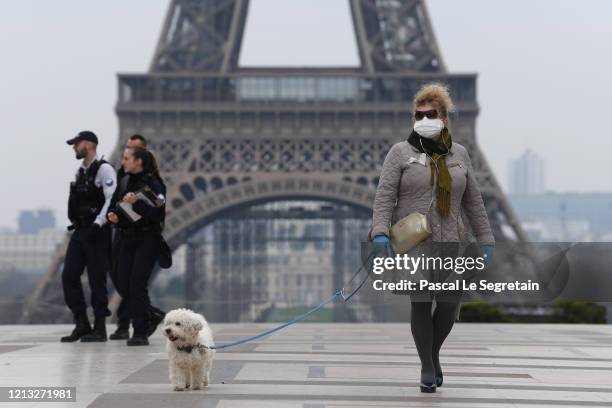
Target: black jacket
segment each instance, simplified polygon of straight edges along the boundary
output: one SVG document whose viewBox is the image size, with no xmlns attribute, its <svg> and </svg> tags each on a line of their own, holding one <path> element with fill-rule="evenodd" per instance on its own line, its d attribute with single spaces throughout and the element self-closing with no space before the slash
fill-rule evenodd
<svg viewBox="0 0 612 408">
<path fill-rule="evenodd" d="M 160 233 L 163 229 L 165 218 L 165 204 L 159 207 L 152 206 L 141 200 L 137 200 L 132 207 L 135 212 L 139 214 L 142 218 L 135 222 L 131 222 L 122 212 L 117 205 L 128 192 L 136 192 L 147 186 L 160 198 L 165 201 L 166 191 L 166 187 L 161 178 L 153 174 L 141 172 L 136 174 L 123 174 L 117 182 L 117 186 L 109 207 L 109 212 L 113 212 L 118 215 L 119 220 L 118 227 L 124 230 L 145 231 L 154 230 Z"/>
</svg>

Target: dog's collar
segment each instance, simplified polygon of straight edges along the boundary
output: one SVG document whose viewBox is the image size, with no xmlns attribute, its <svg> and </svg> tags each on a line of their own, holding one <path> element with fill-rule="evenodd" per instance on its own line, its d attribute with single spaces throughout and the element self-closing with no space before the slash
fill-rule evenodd
<svg viewBox="0 0 612 408">
<path fill-rule="evenodd" d="M 207 347 L 198 343 L 199 344 L 184 346 L 178 346 L 177 349 L 179 351 L 184 352 L 189 354 L 190 353 L 195 349 L 201 353 L 205 353 L 207 348 Z"/>
</svg>

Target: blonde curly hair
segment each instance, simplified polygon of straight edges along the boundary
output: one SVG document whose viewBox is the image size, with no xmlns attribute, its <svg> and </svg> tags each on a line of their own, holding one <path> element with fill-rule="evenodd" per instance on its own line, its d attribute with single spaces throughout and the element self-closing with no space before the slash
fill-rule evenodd
<svg viewBox="0 0 612 408">
<path fill-rule="evenodd" d="M 418 107 L 429 103 L 437 109 L 441 118 L 447 118 L 449 112 L 453 112 L 455 107 L 449 93 L 448 87 L 439 83 L 429 83 L 422 86 L 415 96 L 413 109 L 414 111 Z"/>
</svg>

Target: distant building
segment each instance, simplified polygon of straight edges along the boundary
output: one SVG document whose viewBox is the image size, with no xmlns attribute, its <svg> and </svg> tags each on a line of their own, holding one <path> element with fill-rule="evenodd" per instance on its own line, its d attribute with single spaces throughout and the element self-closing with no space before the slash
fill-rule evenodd
<svg viewBox="0 0 612 408">
<path fill-rule="evenodd" d="M 26 210 L 20 211 L 18 218 L 18 232 L 22 234 L 36 234 L 44 229 L 55 228 L 55 217 L 52 210 L 44 209 L 38 210 Z"/>
<path fill-rule="evenodd" d="M 333 292 L 333 257 L 331 245 L 324 244 L 327 248 L 317 249 L 318 242 L 304 243 L 304 247 L 294 252 L 287 248 L 269 248 L 267 255 L 271 261 L 268 270 L 268 285 L 269 301 L 274 303 L 276 307 L 285 308 L 315 304 Z"/>
<path fill-rule="evenodd" d="M 51 228 L 40 230 L 39 232 L 32 234 L 16 232 L 4 232 L 0 233 L 0 268 L 7 270 L 15 270 L 21 272 L 32 274 L 43 274 L 49 267 L 56 249 L 62 243 L 65 236 L 65 232 Z"/>
<path fill-rule="evenodd" d="M 534 241 L 609 241 L 612 234 L 612 193 L 554 193 L 550 192 L 545 194 L 517 195 L 508 195 L 509 199 L 514 210 L 528 236 Z"/>
<path fill-rule="evenodd" d="M 509 193 L 517 195 L 540 194 L 545 193 L 545 167 L 544 160 L 539 157 L 536 153 L 528 149 L 517 159 L 511 161 L 509 171 Z"/>
</svg>

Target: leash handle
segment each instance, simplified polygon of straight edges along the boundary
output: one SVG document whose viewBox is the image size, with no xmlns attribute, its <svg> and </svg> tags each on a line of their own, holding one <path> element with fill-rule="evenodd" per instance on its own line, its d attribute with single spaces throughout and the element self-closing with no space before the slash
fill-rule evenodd
<svg viewBox="0 0 612 408">
<path fill-rule="evenodd" d="M 345 290 L 345 287 L 342 288 L 340 292 L 344 302 L 347 302 L 360 290 L 367 280 L 369 276 L 369 270 L 367 272 L 356 288 L 356 289 L 347 295 L 344 294 Z M 360 266 L 352 277 L 347 283 L 348 284 L 352 282 L 356 278 L 360 272 L 368 262 L 372 259 L 375 253 L 373 249 L 365 260 L 367 261 Z"/>
</svg>

